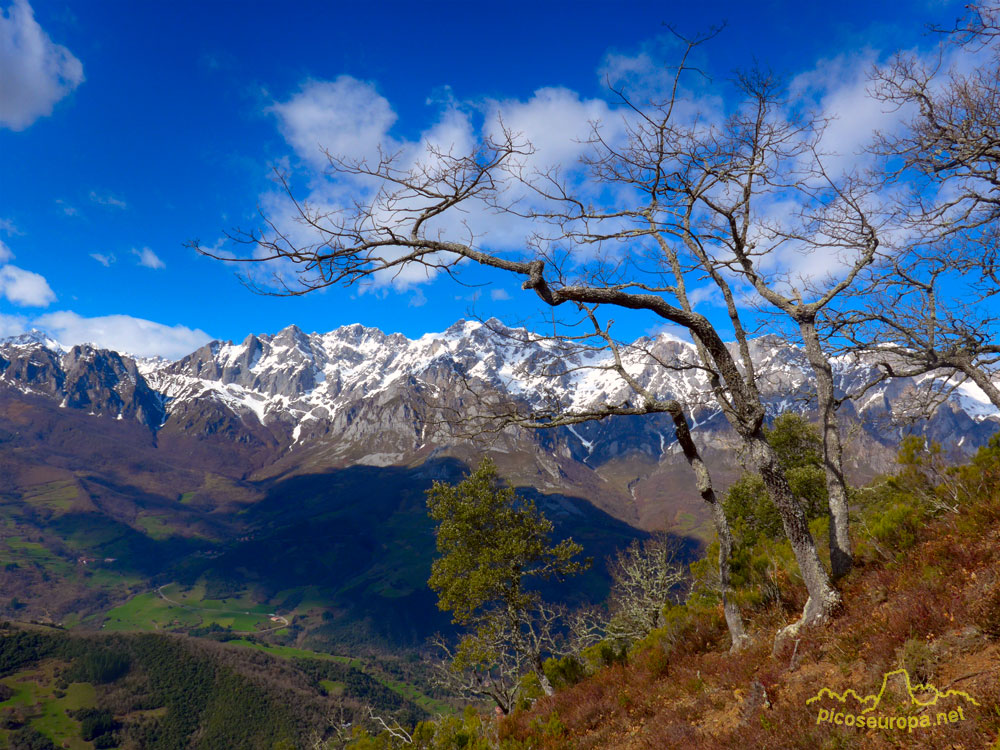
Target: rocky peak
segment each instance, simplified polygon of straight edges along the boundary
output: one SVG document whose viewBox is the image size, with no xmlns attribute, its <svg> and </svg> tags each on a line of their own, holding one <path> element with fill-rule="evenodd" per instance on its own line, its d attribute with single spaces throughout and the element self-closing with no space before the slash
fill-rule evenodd
<svg viewBox="0 0 1000 750">
<path fill-rule="evenodd" d="M 65 375 L 64 389 L 64 406 L 83 409 L 98 415 L 110 416 L 121 419 L 136 419 L 155 431 L 165 419 L 165 413 L 162 400 L 149 386 L 132 359 L 109 350 L 94 348 L 88 345 L 79 345 L 73 347 L 63 358 L 61 365 Z"/>
<path fill-rule="evenodd" d="M 34 340 L 22 340 L 17 340 L 4 343 L 0 348 L 0 379 L 12 385 L 19 385 L 22 389 L 55 397 L 61 393 L 65 377 L 61 367 L 59 353 L 48 348 L 43 344 Z"/>
</svg>

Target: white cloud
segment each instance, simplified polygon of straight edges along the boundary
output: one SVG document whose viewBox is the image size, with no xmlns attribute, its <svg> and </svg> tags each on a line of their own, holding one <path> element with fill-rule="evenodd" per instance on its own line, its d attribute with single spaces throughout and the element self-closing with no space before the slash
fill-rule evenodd
<svg viewBox="0 0 1000 750">
<path fill-rule="evenodd" d="M 613 112 L 604 101 L 597 99 L 582 99 L 577 92 L 561 87 L 539 88 L 527 101 L 507 100 L 493 103 L 493 116 L 488 118 L 487 134 L 499 138 L 499 124 L 497 116 L 501 116 L 504 126 L 515 133 L 521 134 L 534 148 L 534 153 L 525 160 L 525 166 L 541 169 L 549 167 L 575 168 L 581 156 L 592 148 L 586 141 L 592 135 L 592 123 L 600 123 L 602 131 L 609 140 L 615 140 L 622 125 L 621 116 Z"/>
<path fill-rule="evenodd" d="M 421 230 L 429 237 L 458 238 L 498 253 L 521 253 L 540 223 L 496 210 L 494 205 L 513 205 L 523 214 L 550 209 L 545 198 L 519 181 L 553 173 L 579 200 L 596 206 L 627 205 L 640 199 L 627 184 L 609 184 L 589 179 L 583 158 L 594 147 L 589 141 L 596 126 L 609 147 L 621 149 L 631 127 L 636 128 L 640 116 L 620 103 L 587 97 L 565 87 L 543 87 L 525 99 L 485 99 L 456 102 L 451 95 L 427 102 L 440 107 L 418 138 L 403 139 L 389 135 L 397 116 L 390 103 L 369 83 L 343 75 L 333 81 L 307 81 L 293 98 L 270 107 L 288 144 L 305 162 L 305 189 L 299 191 L 314 214 L 333 218 L 351 213 L 354 202 L 372 201 L 372 226 L 397 226 L 401 232 L 432 199 L 414 194 L 379 199 L 374 182 L 354 175 L 330 174 L 321 147 L 348 158 L 371 158 L 380 143 L 398 159 L 392 165 L 401 174 L 431 175 L 448 152 L 460 157 L 472 152 L 481 138 L 501 139 L 500 124 L 532 147 L 531 154 L 517 155 L 493 175 L 498 192 L 492 206 L 489 200 L 466 200 L 459 211 L 447 211 L 426 221 Z M 823 149 L 832 152 L 826 163 L 834 173 L 858 163 L 857 152 L 875 128 L 890 119 L 867 94 L 867 72 L 878 54 L 863 51 L 822 63 L 793 81 L 790 110 L 810 107 L 834 119 L 825 133 Z M 640 46 L 633 54 L 608 53 L 599 72 L 627 90 L 636 106 L 647 107 L 650 100 L 662 100 L 672 83 L 672 69 L 663 62 L 675 57 L 676 43 L 664 37 Z M 697 73 L 683 82 L 673 117 L 681 130 L 689 126 L 695 134 L 723 127 L 733 107 Z M 787 244 L 761 263 L 769 270 L 812 281 L 842 270 L 844 258 L 810 256 Z M 317 238 L 280 191 L 260 197 L 265 213 L 294 246 L 309 246 Z M 374 273 L 359 285 L 360 293 L 392 286 L 396 291 L 411 289 L 436 277 L 438 270 L 415 263 Z M 802 199 L 777 191 L 762 197 L 755 220 L 785 226 L 797 216 Z M 596 243 L 572 248 L 571 272 L 597 260 L 612 262 L 631 246 Z M 294 285 L 295 268 L 289 263 L 273 263 L 267 270 Z M 694 301 L 712 306 L 720 304 L 714 289 L 694 290 Z M 600 229 L 610 234 L 628 222 L 609 219 Z M 399 257 L 403 251 L 386 247 L 379 256 L 387 262 Z M 505 290 L 493 290 L 492 299 L 507 299 Z M 778 120 L 792 113 L 781 111 L 774 114 Z"/>
<path fill-rule="evenodd" d="M 892 108 L 871 96 L 871 72 L 879 57 L 875 50 L 865 50 L 819 61 L 814 69 L 796 76 L 788 87 L 790 100 L 802 103 L 808 102 L 818 106 L 820 117 L 829 118 L 829 123 L 823 133 L 819 148 L 828 155 L 824 159 L 827 169 L 835 173 L 860 166 L 862 150 L 869 144 L 876 130 L 891 130 L 906 113 L 901 110 Z"/>
<path fill-rule="evenodd" d="M 725 302 L 719 287 L 714 284 L 693 288 L 688 291 L 688 300 L 694 308 L 702 305 L 719 306 L 724 306 Z"/>
<path fill-rule="evenodd" d="M 686 343 L 690 341 L 690 335 L 686 328 L 679 325 L 671 323 L 662 323 L 650 327 L 645 330 L 646 335 L 656 338 L 661 336 L 669 340 L 678 341 Z"/>
<path fill-rule="evenodd" d="M 61 199 L 56 199 L 56 203 L 60 206 L 62 211 L 66 216 L 74 217 L 80 215 L 79 210 Z"/>
<path fill-rule="evenodd" d="M 140 250 L 134 249 L 132 251 L 139 259 L 139 265 L 153 269 L 161 269 L 165 268 L 165 264 L 149 247 L 145 247 Z"/>
<path fill-rule="evenodd" d="M 421 289 L 417 288 L 413 293 L 408 301 L 408 305 L 412 307 L 422 307 L 428 302 L 427 298 Z"/>
<path fill-rule="evenodd" d="M 573 169 L 589 146 L 582 142 L 590 135 L 591 121 L 603 121 L 608 130 L 619 133 L 622 119 L 601 100 L 584 98 L 566 88 L 542 88 L 527 100 L 487 101 L 459 103 L 447 97 L 427 128 L 410 141 L 391 137 L 390 131 L 397 117 L 389 101 L 378 93 L 373 84 L 342 75 L 333 81 L 307 81 L 289 101 L 273 103 L 271 109 L 287 142 L 308 167 L 306 201 L 312 212 L 333 216 L 344 210 L 350 211 L 354 201 L 372 199 L 378 185 L 363 176 L 341 174 L 330 180 L 324 173 L 328 163 L 323 150 L 350 160 L 376 158 L 379 146 L 395 156 L 394 168 L 420 176 L 432 175 L 443 165 L 446 170 L 448 155 L 462 158 L 473 151 L 481 137 L 497 135 L 499 113 L 505 126 L 531 141 L 536 151 L 519 165 L 529 171 L 555 166 Z M 497 251 L 521 250 L 530 228 L 511 215 L 501 215 L 484 201 L 464 201 L 461 211 L 451 211 L 430 220 L 423 226 L 427 236 L 472 236 Z M 298 219 L 297 212 L 280 190 L 260 196 L 264 211 L 294 246 L 308 245 L 316 239 L 311 228 Z M 436 278 L 437 269 L 415 263 L 375 273 L 361 287 L 361 291 L 389 286 L 401 291 Z M 376 203 L 374 209 L 375 223 L 389 225 L 412 220 L 429 199 L 417 194 Z M 538 199 L 530 190 L 498 173 L 499 186 L 505 191 L 504 200 Z M 295 269 L 288 264 L 271 261 L 260 276 L 271 274 L 294 284 Z M 398 249 L 384 248 L 380 254 L 387 262 L 403 253 Z M 485 126 L 481 132 L 473 117 L 484 117 Z"/>
<path fill-rule="evenodd" d="M 51 115 L 54 104 L 78 86 L 84 79 L 82 63 L 65 47 L 54 43 L 35 20 L 31 6 L 24 0 L 15 0 L 6 13 L 0 10 L 0 126 L 17 131 L 27 127 L 40 117 Z"/>
<path fill-rule="evenodd" d="M 0 338 L 20 335 L 27 330 L 28 322 L 25 317 L 0 313 Z"/>
<path fill-rule="evenodd" d="M 21 306 L 38 307 L 45 307 L 57 298 L 44 277 L 39 274 L 11 265 L 0 266 L 0 296 L 6 297 L 11 303 Z"/>
<path fill-rule="evenodd" d="M 17 235 L 22 234 L 12 220 L 8 219 L 0 219 L 0 232 L 4 232 L 10 235 Z"/>
<path fill-rule="evenodd" d="M 32 323 L 46 331 L 61 343 L 67 346 L 85 343 L 138 356 L 161 356 L 172 359 L 183 357 L 209 341 L 213 338 L 201 329 L 192 329 L 181 325 L 169 326 L 151 321 L 126 315 L 113 315 L 85 318 L 72 311 L 59 311 L 40 316 Z"/>
<path fill-rule="evenodd" d="M 502 301 L 511 299 L 509 293 L 504 289 L 500 288 L 491 290 L 490 295 L 491 299 L 495 301 Z"/>
<path fill-rule="evenodd" d="M 274 104 L 270 110 L 278 116 L 283 135 L 299 156 L 314 165 L 321 166 L 327 163 L 322 149 L 328 150 L 331 154 L 359 158 L 370 158 L 376 153 L 378 144 L 385 142 L 389 130 L 398 117 L 389 102 L 376 91 L 374 85 L 343 74 L 333 81 L 307 81 L 299 92 L 286 102 Z"/>
<path fill-rule="evenodd" d="M 116 257 L 112 254 L 107 255 L 99 253 L 93 253 L 89 256 L 98 262 L 103 266 L 108 267 L 116 261 Z"/>
<path fill-rule="evenodd" d="M 119 199 L 112 195 L 108 194 L 100 194 L 95 191 L 91 191 L 89 197 L 92 202 L 104 206 L 125 209 L 127 208 L 127 204 L 124 200 Z"/>
<path fill-rule="evenodd" d="M 680 41 L 672 36 L 660 36 L 643 42 L 631 51 L 610 50 L 606 53 L 597 70 L 599 85 L 604 86 L 610 85 L 617 90 L 622 90 L 627 97 L 639 107 L 644 107 L 652 101 L 664 101 L 669 97 L 676 72 L 676 64 L 684 50 Z M 687 85 L 698 82 L 698 74 L 693 72 L 681 81 Z"/>
<path fill-rule="evenodd" d="M 5 263 L 10 260 L 14 257 L 12 252 L 6 244 L 0 239 L 0 263 Z"/>
</svg>

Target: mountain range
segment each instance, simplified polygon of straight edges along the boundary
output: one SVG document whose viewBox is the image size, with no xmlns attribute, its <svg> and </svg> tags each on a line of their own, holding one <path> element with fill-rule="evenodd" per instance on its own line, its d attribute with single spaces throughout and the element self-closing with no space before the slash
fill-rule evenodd
<svg viewBox="0 0 1000 750">
<path fill-rule="evenodd" d="M 0 398 L 45 401 L 101 419 L 140 425 L 152 445 L 208 444 L 242 464 L 242 477 L 265 476 L 358 465 L 410 465 L 440 455 L 466 456 L 483 448 L 460 435 L 446 415 L 462 416 L 477 408 L 477 394 L 488 393 L 528 410 L 585 408 L 627 402 L 632 395 L 627 384 L 611 369 L 609 352 L 565 345 L 494 321 L 460 321 L 443 332 L 412 339 L 356 324 L 323 334 L 307 334 L 292 325 L 272 335 L 249 335 L 240 343 L 213 341 L 177 361 L 142 358 L 85 345 L 66 348 L 37 331 L 0 341 Z M 611 419 L 551 430 L 506 430 L 490 448 L 496 452 L 531 454 L 536 489 L 563 491 L 584 480 L 585 476 L 615 463 L 660 464 L 674 455 L 672 428 L 664 414 L 645 417 Z M 643 338 L 624 348 L 624 364 L 641 384 L 660 397 L 675 397 L 690 405 L 696 434 L 707 449 L 732 447 L 722 414 L 706 396 L 709 384 L 703 371 L 690 365 L 695 357 L 692 345 L 667 334 Z M 763 397 L 771 416 L 787 410 L 809 412 L 812 374 L 802 351 L 776 335 L 765 335 L 749 342 Z M 963 384 L 918 428 L 935 440 L 973 450 L 1000 426 L 1000 414 L 972 384 Z M 845 423 L 860 425 L 869 466 L 855 465 L 856 471 L 879 470 L 882 457 L 870 444 L 895 443 L 901 428 L 887 417 L 901 411 L 915 384 L 911 379 L 896 379 L 867 391 L 858 403 L 848 401 L 841 413 Z M 834 360 L 835 377 L 842 392 L 856 391 L 876 377 L 877 369 L 862 359 L 843 357 Z M 623 520 L 636 521 L 627 509 L 610 509 Z"/>
</svg>

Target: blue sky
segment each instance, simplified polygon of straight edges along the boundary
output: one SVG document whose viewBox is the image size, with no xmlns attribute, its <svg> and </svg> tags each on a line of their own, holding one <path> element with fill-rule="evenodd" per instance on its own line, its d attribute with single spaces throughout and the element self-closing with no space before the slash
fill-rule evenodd
<svg viewBox="0 0 1000 750">
<path fill-rule="evenodd" d="M 724 32 L 700 52 L 699 64 L 717 80 L 756 60 L 793 79 L 821 81 L 818 99 L 835 108 L 845 134 L 867 124 L 858 99 L 870 63 L 899 48 L 930 47 L 924 24 L 951 21 L 961 12 L 961 3 L 897 2 L 514 3 L 505 5 L 463 2 L 278 3 L 97 0 L 77 3 L 0 1 L 0 337 L 40 325 L 66 344 L 89 340 L 143 354 L 181 355 L 209 338 L 237 339 L 295 324 L 308 331 L 326 331 L 355 321 L 412 336 L 445 328 L 471 311 L 515 323 L 535 306 L 511 279 L 470 274 L 469 281 L 490 285 L 466 289 L 444 279 L 359 292 L 336 290 L 294 298 L 265 297 L 248 292 L 228 265 L 199 256 L 182 244 L 193 239 L 213 246 L 228 228 L 252 225 L 256 207 L 274 202 L 271 165 L 287 167 L 307 191 L 322 178 L 313 143 L 319 138 L 364 149 L 370 135 L 411 143 L 433 129 L 448 134 L 449 119 L 492 104 L 536 126 L 558 129 L 563 117 L 606 110 L 608 97 L 601 77 L 610 70 L 638 70 L 670 58 L 665 22 L 691 34 L 724 20 Z M 619 336 L 642 335 L 653 321 L 624 319 Z"/>
</svg>

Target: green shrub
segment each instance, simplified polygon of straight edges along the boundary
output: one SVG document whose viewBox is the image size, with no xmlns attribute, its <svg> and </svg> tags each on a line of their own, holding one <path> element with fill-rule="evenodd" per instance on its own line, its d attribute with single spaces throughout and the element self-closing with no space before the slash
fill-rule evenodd
<svg viewBox="0 0 1000 750">
<path fill-rule="evenodd" d="M 627 646 L 616 644 L 609 640 L 605 640 L 583 650 L 581 654 L 585 665 L 591 671 L 611 666 L 615 664 L 626 664 L 628 657 Z"/>
<path fill-rule="evenodd" d="M 912 683 L 928 684 L 933 676 L 937 660 L 931 648 L 925 640 L 918 638 L 909 638 L 899 650 L 899 663 L 901 667 L 907 670 Z"/>
<path fill-rule="evenodd" d="M 860 511 L 857 526 L 859 541 L 857 554 L 864 559 L 872 560 L 877 559 L 894 560 L 916 543 L 921 529 L 929 516 L 929 507 L 922 496 L 908 490 L 893 477 L 853 494 Z"/>
<path fill-rule="evenodd" d="M 580 660 L 573 656 L 567 656 L 559 659 L 550 657 L 543 663 L 543 670 L 554 688 L 559 689 L 576 684 L 587 675 L 587 668 Z"/>
<path fill-rule="evenodd" d="M 535 719 L 532 723 L 532 727 L 539 731 L 543 737 L 558 737 L 564 735 L 567 731 L 566 727 L 559 718 L 557 713 L 553 711 L 544 722 L 542 718 Z"/>
<path fill-rule="evenodd" d="M 26 726 L 12 732 L 8 737 L 8 747 L 12 750 L 58 750 L 57 746 L 48 738 L 32 727 Z"/>
</svg>

